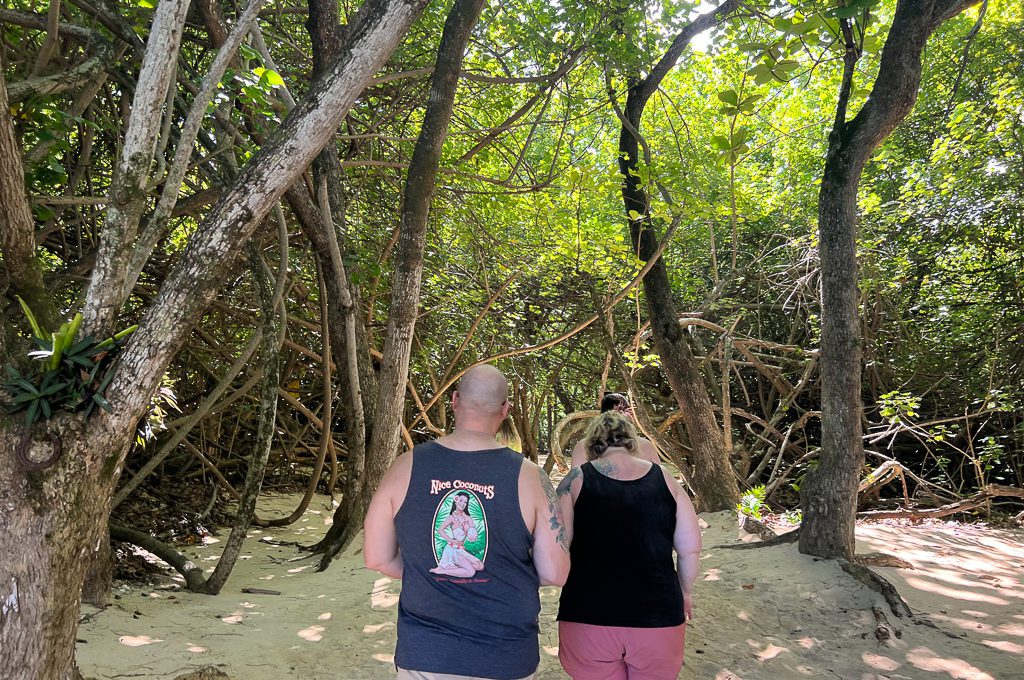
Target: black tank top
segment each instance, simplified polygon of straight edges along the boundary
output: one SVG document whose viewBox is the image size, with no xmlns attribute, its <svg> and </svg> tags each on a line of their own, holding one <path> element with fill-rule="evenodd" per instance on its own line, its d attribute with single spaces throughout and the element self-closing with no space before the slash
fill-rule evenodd
<svg viewBox="0 0 1024 680">
<path fill-rule="evenodd" d="M 558 620 L 596 625 L 646 628 L 675 626 L 684 623 L 682 591 L 673 562 L 673 538 L 676 522 L 676 502 L 666 483 L 660 466 L 654 465 L 642 478 L 626 481 L 609 478 L 599 472 L 588 462 L 581 467 L 583 478 L 582 488 L 575 504 L 570 573 L 561 594 Z"/>
</svg>

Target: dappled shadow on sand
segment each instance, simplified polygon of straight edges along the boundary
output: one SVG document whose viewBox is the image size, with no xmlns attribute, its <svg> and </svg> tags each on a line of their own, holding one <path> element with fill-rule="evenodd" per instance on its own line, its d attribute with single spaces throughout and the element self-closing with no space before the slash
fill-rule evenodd
<svg viewBox="0 0 1024 680">
<path fill-rule="evenodd" d="M 916 613 L 931 619 L 941 630 L 889 617 L 903 637 L 882 643 L 873 636 L 876 623 L 870 608 L 882 599 L 829 562 L 801 555 L 793 545 L 738 551 L 715 547 L 737 539 L 735 513 L 703 515 L 708 522 L 694 599 L 695 617 L 687 632 L 686 664 L 680 677 L 695 680 L 777 680 L 825 678 L 843 680 L 1016 680 L 1024 675 L 1024 562 L 1019 533 L 935 523 L 916 527 L 877 523 L 857 528 L 861 552 L 886 552 L 910 561 L 917 569 L 875 568 L 894 583 Z M 80 627 L 78 655 L 87 678 L 169 677 L 206 665 L 217 665 L 236 680 L 276 680 L 285 676 L 315 680 L 392 680 L 399 582 L 363 569 L 359 542 L 322 573 L 315 572 L 315 559 L 263 539 L 313 541 L 327 529 L 332 508 L 322 499 L 294 526 L 268 531 L 252 529 L 237 567 L 221 595 L 212 597 L 181 592 L 173 581 L 159 587 L 122 586 L 113 607 L 93 615 Z M 566 680 L 557 660 L 557 588 L 541 589 L 539 680 Z M 212 569 L 220 545 L 191 547 L 189 558 Z M 261 512 L 282 514 L 294 507 L 294 499 L 283 498 L 275 504 L 261 499 Z M 243 586 L 271 591 L 242 594 Z"/>
<path fill-rule="evenodd" d="M 881 597 L 850 578 L 833 563 L 804 556 L 793 545 L 742 551 L 723 550 L 713 547 L 736 540 L 735 518 L 730 512 L 703 516 L 711 525 L 705 532 L 700 575 L 695 591 L 696 618 L 688 632 L 687 663 L 680 677 L 722 680 L 833 678 L 844 680 L 951 679 L 974 680 L 1009 680 L 1024 677 L 1024 556 L 1019 532 L 941 523 L 913 527 L 901 524 L 858 526 L 859 551 L 891 553 L 913 563 L 918 569 L 874 568 L 897 586 L 917 616 L 938 626 L 918 625 L 890 614 Z M 884 642 L 875 639 L 872 606 L 881 606 L 902 637 Z"/>
</svg>

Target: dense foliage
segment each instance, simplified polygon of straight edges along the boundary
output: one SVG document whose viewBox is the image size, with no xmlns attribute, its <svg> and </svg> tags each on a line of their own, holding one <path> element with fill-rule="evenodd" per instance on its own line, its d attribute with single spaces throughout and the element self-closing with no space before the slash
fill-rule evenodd
<svg viewBox="0 0 1024 680">
<path fill-rule="evenodd" d="M 588 319 L 639 272 L 622 211 L 616 146 L 626 88 L 649 70 L 700 5 L 686 0 L 546 3 L 512 0 L 486 8 L 468 50 L 430 219 L 421 309 L 416 329 L 406 421 L 413 441 L 441 431 L 450 424 L 440 392 L 470 363 L 496 356 L 514 381 L 519 435 L 529 453 L 547 452 L 554 427 L 566 414 L 592 407 L 599 392 L 625 385 L 607 359 L 600 322 L 550 344 Z M 862 31 L 851 117 L 868 94 L 893 2 L 753 2 L 693 43 L 646 109 L 643 131 L 649 156 L 640 167 L 660 229 L 678 223 L 663 255 L 713 402 L 730 412 L 736 468 L 747 485 L 767 485 L 767 504 L 794 506 L 796 488 L 818 445 L 816 355 L 820 315 L 816 251 L 817 189 L 842 70 L 838 17 L 857 15 Z M 1018 3 L 993 0 L 946 23 L 928 45 L 922 90 L 916 110 L 871 160 L 861 184 L 860 272 L 865 358 L 864 397 L 870 465 L 892 456 L 925 479 L 960 493 L 991 483 L 1024 484 L 1024 200 L 1024 16 Z M 145 38 L 152 6 L 144 0 L 105 12 L 106 3 L 65 3 L 60 19 L 87 30 L 47 42 L 44 1 L 12 0 L 4 17 L 5 71 L 36 224 L 36 240 L 48 288 L 58 291 L 61 317 L 73 317 L 90 272 L 139 59 L 113 36 Z M 404 178 L 422 118 L 429 76 L 448 4 L 431 5 L 375 82 L 364 92 L 337 136 L 345 202 L 340 237 L 351 282 L 359 292 L 371 353 L 382 348 Z M 273 0 L 259 19 L 268 53 L 250 38 L 226 73 L 200 133 L 182 196 L 128 303 L 122 328 L 158 288 L 206 209 L 310 85 L 312 64 L 305 4 Z M 316 414 L 322 411 L 321 288 L 311 246 L 287 211 L 290 257 L 286 293 L 288 333 L 282 352 L 281 392 L 295 403 L 280 410 L 269 475 L 286 483 L 302 479 L 317 445 Z M 244 268 L 222 293 L 167 374 L 185 414 L 201 404 L 251 338 L 260 314 L 253 284 Z M 256 426 L 255 367 L 236 376 L 221 403 L 212 404 L 165 465 L 185 475 L 200 451 L 230 479 L 240 479 Z M 655 424 L 682 451 L 687 442 L 649 337 L 638 286 L 615 308 L 616 342 L 638 380 Z M 232 18 L 241 2 L 198 2 L 190 19 L 160 145 L 169 165 L 188 100 L 215 54 L 210 6 Z M 25 371 L 30 331 L 2 280 L 6 361 Z M 258 236 L 264 258 L 276 272 L 277 237 L 271 220 Z M 76 87 L 52 88 L 42 80 L 74 69 L 87 73 Z M 129 457 L 129 478 L 156 450 L 151 442 Z M 336 409 L 335 430 L 343 432 L 344 409 Z"/>
</svg>

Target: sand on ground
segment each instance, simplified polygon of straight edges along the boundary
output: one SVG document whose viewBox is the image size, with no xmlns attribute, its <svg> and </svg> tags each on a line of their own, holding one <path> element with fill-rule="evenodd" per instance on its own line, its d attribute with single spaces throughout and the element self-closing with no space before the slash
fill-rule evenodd
<svg viewBox="0 0 1024 680">
<path fill-rule="evenodd" d="M 728 512 L 705 515 L 700 573 L 694 592 L 695 618 L 688 628 L 686 662 L 680 677 L 707 680 L 789 679 L 894 680 L 913 679 L 1016 680 L 1024 678 L 1024 531 L 942 522 L 912 526 L 901 521 L 857 526 L 859 552 L 885 552 L 909 561 L 915 569 L 874 568 L 897 587 L 924 625 L 891 616 L 880 595 L 860 584 L 832 562 L 801 555 L 793 545 L 737 551 L 717 546 L 737 542 L 736 516 Z M 266 539 L 313 543 L 325 533 L 333 512 L 328 498 L 319 496 L 300 520 L 287 528 L 250 530 L 243 553 L 222 593 L 214 597 L 182 591 L 176 574 L 160 586 L 117 585 L 116 598 L 105 611 L 83 606 L 76 656 L 85 678 L 170 678 L 206 666 L 217 666 L 235 680 L 274 680 L 291 677 L 313 680 L 388 680 L 392 678 L 399 582 L 363 569 L 359 544 L 339 556 L 326 572 L 316 573 L 317 561 L 292 548 L 267 544 Z M 542 588 L 539 680 L 565 680 L 557 659 L 557 588 Z M 212 572 L 227 531 L 207 543 L 182 550 Z M 295 496 L 263 497 L 258 508 L 262 517 L 284 516 L 297 505 Z M 883 643 L 876 639 L 873 607 L 881 606 L 902 636 Z M 243 587 L 277 590 L 281 595 L 242 594 Z"/>
</svg>

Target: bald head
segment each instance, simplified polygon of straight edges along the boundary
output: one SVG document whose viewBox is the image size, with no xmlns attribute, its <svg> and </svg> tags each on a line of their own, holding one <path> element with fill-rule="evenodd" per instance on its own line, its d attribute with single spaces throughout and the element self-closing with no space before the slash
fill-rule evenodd
<svg viewBox="0 0 1024 680">
<path fill-rule="evenodd" d="M 508 382 L 504 375 L 495 367 L 488 365 L 479 365 L 468 370 L 461 379 L 457 388 L 461 408 L 473 411 L 482 416 L 503 415 L 502 410 L 508 395 Z"/>
</svg>

